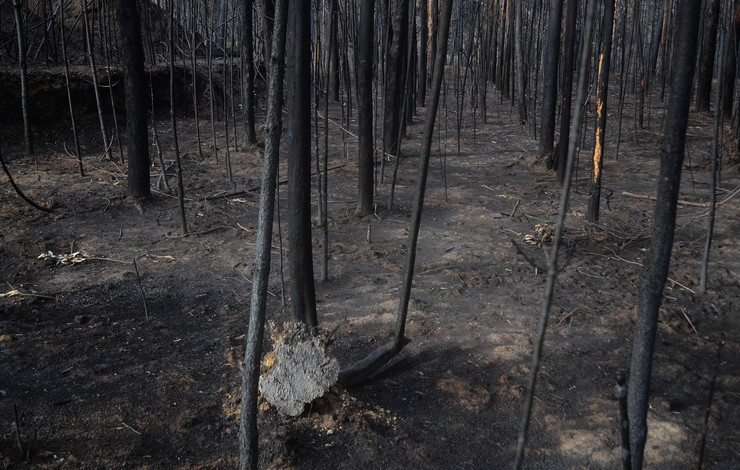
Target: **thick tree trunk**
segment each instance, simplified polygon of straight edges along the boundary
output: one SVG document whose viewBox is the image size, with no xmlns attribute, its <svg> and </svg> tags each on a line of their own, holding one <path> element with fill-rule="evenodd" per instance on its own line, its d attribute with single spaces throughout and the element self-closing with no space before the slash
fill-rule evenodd
<svg viewBox="0 0 740 470">
<path fill-rule="evenodd" d="M 631 364 L 628 387 L 628 407 L 632 469 L 638 470 L 642 469 L 644 448 L 647 436 L 647 417 L 650 382 L 659 308 L 669 267 L 674 235 L 676 212 L 684 150 L 697 45 L 697 39 L 701 0 L 680 0 L 678 8 L 678 21 L 670 97 L 667 106 L 663 145 L 661 151 L 661 164 L 651 246 L 649 250 L 639 285 L 637 320 L 631 356 Z"/>
<path fill-rule="evenodd" d="M 714 67 L 715 50 L 717 41 L 717 27 L 721 4 L 719 0 L 708 0 L 708 8 L 706 12 L 703 38 L 697 76 L 696 99 L 696 110 L 699 112 L 708 112 L 710 109 L 712 82 Z"/>
<path fill-rule="evenodd" d="M 357 78 L 358 108 L 358 161 L 359 165 L 357 214 L 361 216 L 370 215 L 373 211 L 374 171 L 372 85 L 372 70 L 374 50 L 373 36 L 374 28 L 374 0 L 362 0 L 360 6 L 360 18 L 358 43 L 359 47 L 358 53 L 359 67 Z"/>
<path fill-rule="evenodd" d="M 289 231 L 293 312 L 296 320 L 316 327 L 317 322 L 312 252 L 310 191 L 311 145 L 311 33 L 310 29 L 311 11 L 309 2 L 295 0 L 290 2 L 288 21 L 287 54 L 288 166 L 289 192 Z"/>
<path fill-rule="evenodd" d="M 557 88 L 558 62 L 560 54 L 560 40 L 562 13 L 562 0 L 551 0 L 547 40 L 545 48 L 545 64 L 543 74 L 543 98 L 540 134 L 540 159 L 552 154 L 553 149 L 556 114 Z"/>
<path fill-rule="evenodd" d="M 271 260 L 272 234 L 279 154 L 282 131 L 282 106 L 287 5 L 288 0 L 278 0 L 276 6 L 274 43 L 270 48 L 272 55 L 270 59 L 267 121 L 265 128 L 265 156 L 263 165 L 255 256 L 249 322 L 242 379 L 242 409 L 239 432 L 240 470 L 256 470 L 258 466 L 258 445 L 257 406 L 258 388 L 266 312 L 266 302 Z"/>
<path fill-rule="evenodd" d="M 615 0 L 605 0 L 604 9 L 604 17 L 602 33 L 602 50 L 599 63 L 599 73 L 596 105 L 597 109 L 597 121 L 593 159 L 593 168 L 591 186 L 588 201 L 587 219 L 591 222 L 596 222 L 599 218 L 601 187 L 601 178 L 603 167 L 603 160 L 607 114 L 607 104 L 613 34 Z"/>
<path fill-rule="evenodd" d="M 123 50 L 124 82 L 126 109 L 128 164 L 128 192 L 131 196 L 139 198 L 151 198 L 149 173 L 150 159 L 148 143 L 148 101 L 140 18 L 137 0 L 122 0 L 118 2 L 118 17 Z"/>
</svg>

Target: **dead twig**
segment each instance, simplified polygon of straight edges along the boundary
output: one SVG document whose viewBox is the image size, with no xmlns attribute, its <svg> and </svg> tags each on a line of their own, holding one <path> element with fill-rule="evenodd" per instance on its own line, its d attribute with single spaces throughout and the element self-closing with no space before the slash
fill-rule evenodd
<svg viewBox="0 0 740 470">
<path fill-rule="evenodd" d="M 685 309 L 682 306 L 681 310 L 685 318 L 691 327 L 694 332 L 697 336 L 699 335 L 697 330 L 692 322 L 689 317 Z"/>
<path fill-rule="evenodd" d="M 146 299 L 141 280 L 136 261 L 135 257 L 133 260 L 133 264 L 137 278 L 137 282 L 140 290 L 144 306 L 145 313 L 145 317 L 147 322 L 149 321 L 148 310 Z"/>
<path fill-rule="evenodd" d="M 584 306 L 580 306 L 574 308 L 567 314 L 560 319 L 556 325 L 557 326 L 559 326 L 574 314 L 577 310 L 587 308 Z"/>
</svg>

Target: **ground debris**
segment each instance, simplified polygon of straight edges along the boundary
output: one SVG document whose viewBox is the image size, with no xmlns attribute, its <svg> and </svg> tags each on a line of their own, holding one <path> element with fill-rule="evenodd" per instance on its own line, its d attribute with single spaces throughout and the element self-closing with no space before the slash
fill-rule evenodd
<svg viewBox="0 0 740 470">
<path fill-rule="evenodd" d="M 334 359 L 329 357 L 326 352 L 326 334 L 319 332 L 313 332 L 311 328 L 299 322 L 285 322 L 281 332 L 274 323 L 270 322 L 271 334 L 274 344 L 274 350 L 267 354 L 263 362 L 264 370 L 259 383 L 259 389 L 269 403 L 273 405 L 283 415 L 296 416 L 302 413 L 305 405 L 322 396 L 336 383 L 339 371 L 339 363 Z"/>
</svg>

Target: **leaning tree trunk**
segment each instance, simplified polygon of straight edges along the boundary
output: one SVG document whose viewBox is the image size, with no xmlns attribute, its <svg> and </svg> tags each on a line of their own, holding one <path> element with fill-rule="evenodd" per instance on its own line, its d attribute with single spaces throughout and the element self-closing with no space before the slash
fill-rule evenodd
<svg viewBox="0 0 740 470">
<path fill-rule="evenodd" d="M 357 214 L 361 216 L 370 215 L 373 211 L 374 171 L 373 130 L 372 85 L 372 72 L 374 48 L 373 36 L 374 26 L 374 0 L 362 0 L 360 7 L 360 22 L 358 30 L 358 41 L 359 45 L 358 52 L 359 68 L 357 80 L 358 106 L 358 158 L 359 166 Z"/>
<path fill-rule="evenodd" d="M 310 190 L 311 146 L 311 51 L 311 10 L 309 2 L 295 1 L 290 4 L 288 19 L 287 46 L 287 94 L 288 128 L 289 230 L 293 311 L 296 320 L 316 327 L 317 321 L 312 252 Z"/>
<path fill-rule="evenodd" d="M 631 365 L 628 386 L 628 410 L 632 469 L 641 470 L 643 463 L 643 456 L 647 433 L 647 416 L 649 392 L 659 308 L 669 267 L 675 227 L 676 209 L 684 151 L 692 84 L 697 47 L 696 43 L 700 13 L 701 0 L 680 0 L 678 8 L 678 22 L 672 70 L 671 93 L 667 106 L 663 145 L 661 151 L 661 164 L 651 246 L 649 250 L 639 285 L 637 321 L 631 356 Z"/>
<path fill-rule="evenodd" d="M 274 38 L 274 43 L 270 47 L 271 54 L 269 70 L 268 111 L 265 129 L 265 148 L 260 199 L 250 312 L 242 380 L 242 412 L 240 418 L 239 440 L 240 460 L 239 469 L 258 469 L 258 449 L 257 404 L 260 363 L 266 313 L 266 302 L 271 260 L 272 232 L 280 146 L 282 131 L 282 106 L 287 0 L 278 0 L 275 10 L 276 16 L 274 21 L 275 33 L 269 37 Z"/>
<path fill-rule="evenodd" d="M 148 142 L 148 101 L 146 87 L 146 79 L 144 65 L 144 52 L 142 40 L 140 15 L 137 0 L 122 0 L 117 2 L 119 25 L 123 50 L 124 80 L 127 130 L 128 168 L 128 193 L 135 198 L 151 198 L 149 170 L 150 160 Z"/>
<path fill-rule="evenodd" d="M 395 335 L 393 341 L 383 345 L 361 361 L 346 368 L 340 372 L 339 381 L 346 385 L 360 383 L 368 378 L 402 350 L 407 341 L 405 337 L 405 326 L 415 265 L 416 249 L 423 207 L 431 150 L 432 139 L 441 90 L 445 64 L 452 6 L 453 0 L 444 0 L 441 9 L 439 23 L 438 49 L 435 53 L 435 64 L 430 105 L 427 109 L 426 121 L 422 137 L 421 152 L 419 160 L 417 190 L 407 248 L 407 258 L 402 291 L 397 314 Z"/>
<path fill-rule="evenodd" d="M 593 170 L 588 202 L 587 218 L 591 223 L 599 220 L 599 212 L 601 189 L 601 176 L 603 168 L 603 158 L 605 142 L 605 135 L 607 116 L 607 104 L 613 34 L 615 0 L 606 0 L 604 6 L 604 20 L 602 32 L 602 52 L 600 58 L 600 64 L 596 105 L 597 109 L 597 121 L 593 159 Z"/>
<path fill-rule="evenodd" d="M 554 134 L 556 115 L 557 87 L 558 61 L 560 53 L 560 38 L 562 14 L 562 0 L 550 0 L 550 16 L 545 54 L 545 64 L 543 74 L 543 98 L 540 134 L 540 158 L 550 156 L 553 150 Z"/>
</svg>

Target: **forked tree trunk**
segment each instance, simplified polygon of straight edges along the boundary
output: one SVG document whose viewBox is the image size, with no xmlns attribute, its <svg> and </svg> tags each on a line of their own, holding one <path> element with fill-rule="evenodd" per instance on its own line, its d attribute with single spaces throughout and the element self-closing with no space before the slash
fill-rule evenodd
<svg viewBox="0 0 740 470">
<path fill-rule="evenodd" d="M 240 470 L 256 470 L 258 466 L 258 449 L 257 404 L 260 363 L 266 313 L 266 302 L 271 260 L 273 219 L 275 208 L 280 141 L 282 133 L 282 104 L 287 6 L 288 0 L 278 0 L 275 7 L 274 32 L 271 36 L 275 41 L 270 48 L 271 53 L 269 71 L 267 120 L 265 128 L 265 144 L 256 245 L 249 322 L 242 379 L 242 412 L 240 418 L 239 438 Z"/>
<path fill-rule="evenodd" d="M 287 84 L 288 140 L 289 230 L 293 313 L 296 320 L 316 327 L 317 321 L 312 251 L 310 190 L 311 152 L 311 67 L 310 61 L 311 35 L 310 27 L 311 11 L 309 2 L 295 1 L 290 4 L 288 17 L 287 48 Z"/>
<path fill-rule="evenodd" d="M 697 47 L 697 38 L 701 1 L 697 0 L 680 0 L 678 8 L 678 22 L 672 72 L 670 95 L 666 111 L 666 121 L 661 156 L 661 163 L 651 245 L 646 260 L 639 284 L 637 320 L 631 355 L 631 363 L 628 387 L 628 411 L 630 431 L 630 447 L 633 470 L 640 470 L 643 465 L 643 456 L 647 433 L 647 416 L 650 383 L 659 309 L 668 272 L 675 228 L 676 210 L 684 151 L 692 84 Z"/>
</svg>

